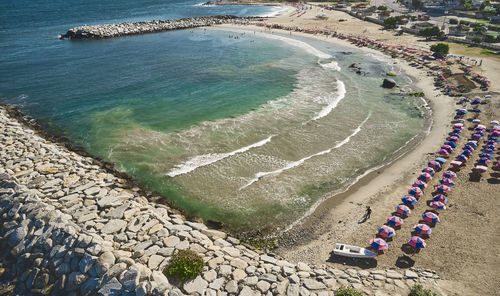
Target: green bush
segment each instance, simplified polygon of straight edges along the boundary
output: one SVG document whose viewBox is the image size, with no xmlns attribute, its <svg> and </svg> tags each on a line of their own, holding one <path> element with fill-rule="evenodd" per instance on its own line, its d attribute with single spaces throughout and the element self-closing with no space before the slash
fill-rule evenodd
<svg viewBox="0 0 500 296">
<path fill-rule="evenodd" d="M 458 19 L 454 18 L 450 18 L 449 21 L 450 24 L 458 24 Z"/>
<path fill-rule="evenodd" d="M 363 292 L 353 288 L 352 286 L 347 286 L 349 287 L 341 287 L 336 290 L 335 293 L 336 296 L 364 296 L 364 294 Z"/>
<path fill-rule="evenodd" d="M 191 250 L 180 250 L 175 254 L 173 255 L 169 263 L 165 268 L 164 273 L 165 275 L 176 276 L 182 281 L 184 281 L 189 278 L 194 278 L 201 274 L 204 265 L 203 258 Z"/>
<path fill-rule="evenodd" d="M 449 45 L 445 43 L 438 43 L 431 46 L 430 49 L 432 52 L 437 53 L 441 55 L 445 55 L 448 54 L 449 50 Z"/>
<path fill-rule="evenodd" d="M 392 72 L 387 72 L 386 75 L 389 76 L 396 76 L 398 75 Z"/>
<path fill-rule="evenodd" d="M 422 285 L 418 284 L 417 284 L 412 287 L 408 296 L 437 296 L 439 295 L 433 292 L 429 289 L 424 289 Z"/>
</svg>

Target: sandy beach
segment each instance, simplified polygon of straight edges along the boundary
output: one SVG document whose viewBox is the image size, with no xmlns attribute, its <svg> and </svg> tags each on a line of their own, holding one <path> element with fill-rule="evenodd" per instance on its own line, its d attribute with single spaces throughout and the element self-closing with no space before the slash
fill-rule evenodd
<svg viewBox="0 0 500 296">
<path fill-rule="evenodd" d="M 500 220 L 494 211 L 500 205 L 495 193 L 498 187 L 500 174 L 490 169 L 478 181 L 470 176 L 473 165 L 472 159 L 458 173 L 457 184 L 449 195 L 448 210 L 441 213 L 441 223 L 435 227 L 426 247 L 417 254 L 407 256 L 400 248 L 410 238 L 413 225 L 419 221 L 423 212 L 429 208 L 423 201 L 417 205 L 389 245 L 389 249 L 374 262 L 342 260 L 332 254 L 336 241 L 365 247 L 381 225 L 385 223 L 385 218 L 391 216 L 394 208 L 398 204 L 427 162 L 437 157 L 437 152 L 451 130 L 458 99 L 443 95 L 433 84 L 434 77 L 429 75 L 425 69 L 417 69 L 408 65 L 407 61 L 398 58 L 393 61 L 415 80 L 415 87 L 424 92 L 432 111 L 432 125 L 428 134 L 411 150 L 388 165 L 370 173 L 343 193 L 330 197 L 317 207 L 313 213 L 284 235 L 284 241 L 277 250 L 278 254 L 294 262 L 328 263 L 334 265 L 344 265 L 365 269 L 422 267 L 436 270 L 443 280 L 435 290 L 444 295 L 494 295 L 500 286 L 491 275 L 496 273 L 500 264 L 495 246 L 500 242 L 498 224 Z M 409 35 L 395 36 L 394 32 L 382 30 L 380 26 L 359 20 L 339 11 L 323 11 L 329 20 L 314 19 L 320 10 L 315 7 L 300 18 L 290 15 L 295 9 L 291 8 L 279 16 L 271 19 L 266 23 L 300 27 L 304 29 L 329 28 L 340 33 L 367 37 L 388 44 L 404 44 L 410 47 L 427 49 L 436 42 L 426 42 L 415 36 Z M 450 53 L 484 60 L 481 67 L 474 67 L 476 72 L 487 76 L 493 83 L 488 92 L 493 95 L 493 99 L 483 107 L 483 112 L 479 118 L 484 123 L 500 118 L 498 98 L 500 66 L 499 58 L 480 54 L 480 49 L 450 43 Z M 292 32 L 294 34 L 381 54 L 377 50 L 357 47 L 347 41 L 320 35 Z M 359 223 L 368 205 L 372 210 L 371 218 L 364 223 Z M 429 187 L 439 184 L 440 173 L 436 173 L 436 177 L 429 183 Z M 431 189 L 427 189 L 422 200 L 432 200 Z M 263 31 L 262 27 L 241 26 L 240 28 Z M 472 98 L 475 94 L 474 90 L 466 95 Z M 236 28 L 230 24 L 221 27 Z M 464 137 L 472 134 L 468 129 Z"/>
</svg>

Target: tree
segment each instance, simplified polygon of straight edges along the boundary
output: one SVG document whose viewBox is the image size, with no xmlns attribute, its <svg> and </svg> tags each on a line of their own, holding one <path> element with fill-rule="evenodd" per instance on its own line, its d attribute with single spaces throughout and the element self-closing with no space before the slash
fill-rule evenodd
<svg viewBox="0 0 500 296">
<path fill-rule="evenodd" d="M 485 7 L 490 6 L 488 5 L 492 5 L 491 4 L 489 0 L 484 0 L 480 5 L 480 9 L 481 11 L 485 9 Z"/>
<path fill-rule="evenodd" d="M 472 8 L 473 1 L 471 0 L 465 0 L 464 3 L 464 9 L 469 10 Z"/>
<path fill-rule="evenodd" d="M 480 43 L 482 42 L 480 41 L 482 41 L 480 37 L 474 37 L 472 40 L 472 42 L 477 44 Z"/>
<path fill-rule="evenodd" d="M 488 43 L 494 43 L 496 42 L 496 38 L 494 36 L 490 35 L 486 35 L 485 38 L 485 40 L 484 41 Z"/>
<path fill-rule="evenodd" d="M 428 28 L 420 30 L 419 33 L 421 36 L 426 37 L 427 40 L 429 40 L 433 37 L 438 37 L 442 35 L 442 31 L 437 26 L 433 26 Z"/>
<path fill-rule="evenodd" d="M 458 19 L 454 18 L 450 18 L 449 21 L 450 24 L 458 24 Z"/>
<path fill-rule="evenodd" d="M 387 29 L 394 29 L 398 23 L 398 18 L 394 17 L 388 17 L 388 18 L 384 20 L 384 27 Z"/>
<path fill-rule="evenodd" d="M 387 9 L 387 6 L 381 5 L 382 6 L 378 6 L 377 9 L 381 11 L 387 11 L 388 7 Z"/>
<path fill-rule="evenodd" d="M 439 56 L 443 56 L 449 53 L 449 45 L 445 43 L 438 43 L 431 46 L 430 49 L 435 55 Z"/>
</svg>

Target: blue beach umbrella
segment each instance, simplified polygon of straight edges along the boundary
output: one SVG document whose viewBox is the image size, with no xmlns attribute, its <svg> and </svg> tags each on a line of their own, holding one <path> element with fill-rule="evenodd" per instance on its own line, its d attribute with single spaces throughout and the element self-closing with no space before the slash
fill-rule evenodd
<svg viewBox="0 0 500 296">
<path fill-rule="evenodd" d="M 430 223 L 435 223 L 440 222 L 440 220 L 438 216 L 434 213 L 430 212 L 425 212 L 422 216 L 423 220 Z"/>
<path fill-rule="evenodd" d="M 439 157 L 434 160 L 438 162 L 441 164 L 441 165 L 447 162 L 447 160 L 441 157 Z"/>
<path fill-rule="evenodd" d="M 423 191 L 419 188 L 417 187 L 413 187 L 409 189 L 408 192 L 409 195 L 412 195 L 416 197 L 419 197 L 423 195 Z"/>
<path fill-rule="evenodd" d="M 413 236 L 407 243 L 415 248 L 425 248 L 426 246 L 425 240 L 417 236 Z"/>
<path fill-rule="evenodd" d="M 424 224 L 416 224 L 415 226 L 414 224 L 413 230 L 420 234 L 426 234 L 428 235 L 432 233 L 432 230 L 428 225 Z"/>
<path fill-rule="evenodd" d="M 456 160 L 463 161 L 461 162 L 466 161 L 468 160 L 468 157 L 463 154 L 461 154 L 457 156 L 456 159 Z"/>
<path fill-rule="evenodd" d="M 464 150 L 461 155 L 463 155 L 467 157 L 469 157 L 473 154 L 471 150 Z"/>
<path fill-rule="evenodd" d="M 452 141 L 448 141 L 443 144 L 445 144 L 450 146 L 454 148 L 458 147 L 456 146 L 458 145 L 454 142 Z"/>
<path fill-rule="evenodd" d="M 449 178 L 444 178 L 440 180 L 440 183 L 447 186 L 454 186 L 455 184 L 453 180 Z"/>
<path fill-rule="evenodd" d="M 433 168 L 435 169 L 439 169 L 441 168 L 441 164 L 437 161 L 430 161 L 429 163 L 428 161 L 428 166 Z"/>
<path fill-rule="evenodd" d="M 425 189 L 427 186 L 428 185 L 424 182 L 420 180 L 416 181 L 412 184 L 413 187 L 417 187 L 421 189 Z"/>
<path fill-rule="evenodd" d="M 451 191 L 451 188 L 448 186 L 445 185 L 441 185 L 437 187 L 436 190 L 437 192 L 442 193 L 446 193 Z"/>
<path fill-rule="evenodd" d="M 448 178 L 455 178 L 457 176 L 455 172 L 449 170 L 443 173 L 443 177 Z"/>
<path fill-rule="evenodd" d="M 407 215 L 411 214 L 411 209 L 404 205 L 398 205 L 395 207 L 395 211 L 400 214 L 404 215 L 408 216 Z"/>
<path fill-rule="evenodd" d="M 435 174 L 435 173 L 434 169 L 430 167 L 425 167 L 427 168 L 422 169 L 422 171 L 420 172 L 430 174 L 431 176 Z"/>
<path fill-rule="evenodd" d="M 388 245 L 385 240 L 384 240 L 380 238 L 375 238 L 370 241 L 370 245 L 377 250 L 386 250 L 388 249 Z"/>
<path fill-rule="evenodd" d="M 417 204 L 418 200 L 415 197 L 407 195 L 407 196 L 402 197 L 401 199 L 404 204 L 409 205 L 413 205 Z"/>
<path fill-rule="evenodd" d="M 378 229 L 378 234 L 382 236 L 387 238 L 394 237 L 396 233 L 395 234 L 395 230 L 391 227 L 386 225 L 384 225 Z"/>
</svg>

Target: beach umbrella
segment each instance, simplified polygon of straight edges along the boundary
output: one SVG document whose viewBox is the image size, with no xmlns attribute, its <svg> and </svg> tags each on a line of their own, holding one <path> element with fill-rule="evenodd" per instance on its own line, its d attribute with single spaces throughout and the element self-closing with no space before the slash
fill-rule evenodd
<svg viewBox="0 0 500 296">
<path fill-rule="evenodd" d="M 426 173 L 431 175 L 431 176 L 435 174 L 435 173 L 434 169 L 430 167 L 425 167 L 427 168 L 422 169 L 422 173 Z"/>
<path fill-rule="evenodd" d="M 481 140 L 482 136 L 479 134 L 473 134 L 471 137 L 472 139 L 477 141 Z"/>
<path fill-rule="evenodd" d="M 462 155 L 467 157 L 467 158 L 471 156 L 473 153 L 471 150 L 465 150 L 460 154 Z"/>
<path fill-rule="evenodd" d="M 429 173 L 424 173 L 420 174 L 417 178 L 419 180 L 426 182 L 430 181 L 432 178 L 431 174 Z"/>
<path fill-rule="evenodd" d="M 496 138 L 500 136 L 500 131 L 496 131 L 496 130 L 490 133 L 490 137 L 494 137 Z"/>
<path fill-rule="evenodd" d="M 437 210 L 446 210 L 446 207 L 444 203 L 437 201 L 433 201 L 428 205 L 433 208 Z"/>
<path fill-rule="evenodd" d="M 414 224 L 413 230 L 420 234 L 424 234 L 428 235 L 432 233 L 432 230 L 428 225 L 424 224 L 416 224 L 415 226 Z"/>
<path fill-rule="evenodd" d="M 495 120 L 490 121 L 490 124 L 493 125 L 499 125 L 500 124 L 499 121 Z"/>
<path fill-rule="evenodd" d="M 438 201 L 443 203 L 447 203 L 447 199 L 445 195 L 441 194 L 438 194 L 433 197 L 433 201 Z"/>
<path fill-rule="evenodd" d="M 451 188 L 449 186 L 443 185 L 441 185 L 437 187 L 436 190 L 438 192 L 442 193 L 446 193 L 451 191 Z"/>
<path fill-rule="evenodd" d="M 413 187 L 408 190 L 408 194 L 412 195 L 416 197 L 419 197 L 423 195 L 423 193 L 421 189 L 417 187 Z"/>
<path fill-rule="evenodd" d="M 499 140 L 498 137 L 490 137 L 489 136 L 488 141 L 492 141 L 498 143 Z"/>
<path fill-rule="evenodd" d="M 491 155 L 487 153 L 484 153 L 480 155 L 480 158 L 490 159 L 489 160 L 493 159 L 493 155 L 492 157 Z"/>
<path fill-rule="evenodd" d="M 448 145 L 454 148 L 456 148 L 457 144 L 455 142 L 451 141 L 448 141 L 443 144 Z"/>
<path fill-rule="evenodd" d="M 486 165 L 491 162 L 489 159 L 484 158 L 480 158 L 477 162 L 479 164 Z"/>
<path fill-rule="evenodd" d="M 425 189 L 427 186 L 428 185 L 424 182 L 420 180 L 416 181 L 412 184 L 413 187 L 417 187 L 421 189 Z"/>
<path fill-rule="evenodd" d="M 404 215 L 408 215 L 411 214 L 411 209 L 404 205 L 398 205 L 395 207 L 395 211 L 400 214 Z"/>
<path fill-rule="evenodd" d="M 476 105 L 481 104 L 481 100 L 480 100 L 476 98 L 477 99 L 474 99 L 471 103 L 471 105 Z"/>
<path fill-rule="evenodd" d="M 475 150 L 475 146 L 468 144 L 467 144 L 461 149 L 464 150 L 468 150 L 473 151 Z"/>
<path fill-rule="evenodd" d="M 407 195 L 402 198 L 401 199 L 404 204 L 410 205 L 414 205 L 418 202 L 416 198 L 412 196 Z"/>
<path fill-rule="evenodd" d="M 386 250 L 388 249 L 388 245 L 386 241 L 380 238 L 375 238 L 370 241 L 370 245 L 377 250 Z"/>
<path fill-rule="evenodd" d="M 443 177 L 448 178 L 456 178 L 456 176 L 457 176 L 455 172 L 448 170 L 449 171 L 445 171 L 443 174 Z"/>
<path fill-rule="evenodd" d="M 392 227 L 385 225 L 384 225 L 378 229 L 378 234 L 381 236 L 388 238 L 395 236 L 395 231 Z"/>
<path fill-rule="evenodd" d="M 440 222 L 440 220 L 438 216 L 435 213 L 431 212 L 425 212 L 422 216 L 423 220 L 430 223 L 435 223 Z"/>
<path fill-rule="evenodd" d="M 472 112 L 479 113 L 483 112 L 479 109 L 474 109 L 470 110 Z"/>
<path fill-rule="evenodd" d="M 475 130 L 482 130 L 482 131 L 486 130 L 486 126 L 480 124 L 476 126 Z"/>
<path fill-rule="evenodd" d="M 463 154 L 461 154 L 457 156 L 456 157 L 455 159 L 464 162 L 462 161 L 467 161 L 468 159 L 468 157 Z"/>
<path fill-rule="evenodd" d="M 447 138 L 448 141 L 457 142 L 459 141 L 459 138 L 456 136 L 451 136 Z"/>
<path fill-rule="evenodd" d="M 440 183 L 447 186 L 454 186 L 455 184 L 453 180 L 449 178 L 445 178 L 441 180 L 440 179 Z"/>
<path fill-rule="evenodd" d="M 404 222 L 402 218 L 395 216 L 390 216 L 392 217 L 388 217 L 386 220 L 387 223 L 394 226 L 399 226 L 403 224 Z"/>
<path fill-rule="evenodd" d="M 425 248 L 426 246 L 425 240 L 417 236 L 413 236 L 408 242 L 408 244 L 415 248 Z"/>
<path fill-rule="evenodd" d="M 465 126 L 461 123 L 457 123 L 455 124 L 454 124 L 453 128 L 457 128 L 461 129 Z"/>
<path fill-rule="evenodd" d="M 453 147 L 449 145 L 444 145 L 440 148 L 443 149 L 444 149 L 449 153 L 451 153 L 453 151 Z"/>
<path fill-rule="evenodd" d="M 466 144 L 471 146 L 475 148 L 476 146 L 477 148 L 477 141 L 471 140 L 469 140 Z"/>
<path fill-rule="evenodd" d="M 479 119 L 475 119 L 471 122 L 478 124 L 481 122 Z"/>
<path fill-rule="evenodd" d="M 438 162 L 441 164 L 441 165 L 447 162 L 447 160 L 441 157 L 439 157 L 434 160 Z"/>
<path fill-rule="evenodd" d="M 441 168 L 441 164 L 437 161 L 430 161 L 429 163 L 428 161 L 428 166 L 433 168 L 435 169 L 439 169 Z"/>
<path fill-rule="evenodd" d="M 440 149 L 442 150 L 438 151 L 438 154 L 443 156 L 447 156 L 451 153 L 449 152 L 445 149 Z"/>
<path fill-rule="evenodd" d="M 463 164 L 462 163 L 461 161 L 451 161 L 450 164 L 452 166 L 455 168 L 459 167 Z"/>
</svg>

